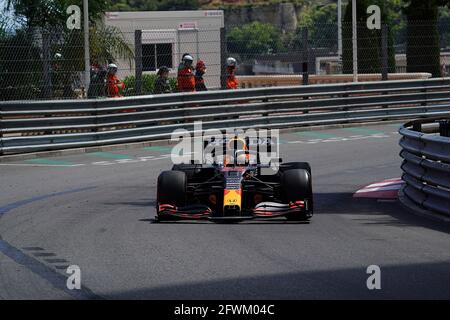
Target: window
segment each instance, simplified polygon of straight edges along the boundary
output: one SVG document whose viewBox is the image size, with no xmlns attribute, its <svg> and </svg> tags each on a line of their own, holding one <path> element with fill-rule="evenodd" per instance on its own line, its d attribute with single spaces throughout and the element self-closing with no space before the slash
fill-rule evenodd
<svg viewBox="0 0 450 320">
<path fill-rule="evenodd" d="M 162 66 L 167 66 L 168 68 L 172 68 L 172 43 L 162 43 L 158 44 L 142 44 L 142 53 L 143 71 L 154 71 Z"/>
</svg>

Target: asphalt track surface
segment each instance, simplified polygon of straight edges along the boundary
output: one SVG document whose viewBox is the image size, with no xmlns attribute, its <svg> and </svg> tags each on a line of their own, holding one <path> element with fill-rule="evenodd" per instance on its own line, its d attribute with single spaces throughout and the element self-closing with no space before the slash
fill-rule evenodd
<svg viewBox="0 0 450 320">
<path fill-rule="evenodd" d="M 153 223 L 157 176 L 163 170 L 170 168 L 169 149 L 162 147 L 143 148 L 20 161 L 0 164 L 0 298 L 7 299 L 308 299 L 383 299 L 450 298 L 450 227 L 411 214 L 396 201 L 352 198 L 354 192 L 370 183 L 401 176 L 398 137 L 396 125 L 372 126 L 283 134 L 280 148 L 284 161 L 308 161 L 312 164 L 316 212 L 310 224 L 288 222 L 283 219 L 268 221 L 251 221 L 238 224 L 217 224 L 210 222 Z M 78 265 L 81 269 L 83 288 L 79 290 L 67 290 L 65 269 L 70 265 Z M 368 290 L 366 267 L 377 264 L 381 269 L 381 290 Z"/>
</svg>

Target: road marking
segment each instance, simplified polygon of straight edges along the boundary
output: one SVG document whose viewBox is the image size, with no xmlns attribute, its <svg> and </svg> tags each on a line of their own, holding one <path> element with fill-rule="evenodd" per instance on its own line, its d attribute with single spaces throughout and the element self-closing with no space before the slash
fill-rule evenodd
<svg viewBox="0 0 450 320">
<path fill-rule="evenodd" d="M 66 161 L 58 160 L 43 158 L 37 158 L 33 159 L 25 160 L 25 162 L 30 163 L 36 164 L 55 165 L 70 166 L 74 164 L 71 162 Z"/>
<path fill-rule="evenodd" d="M 83 166 L 86 164 L 81 164 L 63 165 L 53 165 L 47 164 L 49 165 L 39 164 L 32 164 L 14 163 L 0 163 L 0 166 L 14 166 L 33 167 L 74 167 Z"/>
<path fill-rule="evenodd" d="M 339 137 L 334 137 L 336 138 L 331 138 L 322 140 L 322 142 L 330 142 L 345 141 L 346 139 L 347 138 Z"/>
<path fill-rule="evenodd" d="M 38 196 L 19 201 L 2 206 L 0 206 L 0 216 L 16 208 L 33 202 L 42 200 L 53 197 L 58 196 L 84 191 L 96 188 L 97 187 L 85 187 L 83 188 L 79 188 L 50 194 Z"/>
<path fill-rule="evenodd" d="M 157 160 L 166 159 L 171 157 L 171 154 L 163 154 L 165 155 L 160 155 L 162 156 L 154 158 L 151 160 Z"/>
<path fill-rule="evenodd" d="M 112 165 L 116 163 L 109 161 L 100 161 L 98 162 L 92 162 L 91 165 L 102 165 L 106 166 L 107 165 Z"/>
<path fill-rule="evenodd" d="M 118 154 L 106 152 L 90 152 L 92 153 L 87 153 L 87 155 L 104 158 L 115 159 L 130 159 L 130 156 L 128 155 L 122 154 Z"/>
<path fill-rule="evenodd" d="M 69 262 L 65 259 L 57 258 L 48 258 L 43 260 L 47 261 L 46 262 L 54 264 L 55 263 L 67 263 Z"/>
<path fill-rule="evenodd" d="M 159 146 L 152 146 L 148 147 L 144 147 L 143 149 L 147 151 L 152 151 L 161 152 L 171 152 L 172 148 L 171 147 Z"/>
<path fill-rule="evenodd" d="M 101 299 L 103 298 L 93 293 L 89 288 L 82 286 L 81 290 L 67 290 L 66 283 L 67 277 L 57 272 L 53 269 L 36 259 L 26 254 L 6 241 L 1 239 L 0 240 L 0 252 L 11 259 L 18 264 L 23 266 L 46 281 L 55 288 L 60 290 L 76 299 Z"/>
<path fill-rule="evenodd" d="M 134 156 L 130 155 L 105 152 L 90 152 L 92 153 L 85 153 L 90 156 L 107 158 L 112 160 L 106 161 L 97 161 L 89 163 L 74 163 L 67 161 L 42 158 L 26 160 L 25 161 L 31 163 L 0 163 L 0 166 L 6 166 L 57 167 L 75 167 L 88 165 L 101 166 L 109 166 L 119 164 L 136 163 L 157 160 L 164 160 L 171 157 L 170 153 L 166 154 L 143 156 Z M 392 137 L 381 131 L 377 130 L 362 128 L 345 128 L 341 130 L 356 131 L 356 133 L 365 133 L 370 132 L 371 134 L 367 135 L 361 134 L 357 134 L 345 137 L 341 137 L 331 134 L 312 131 L 293 132 L 295 134 L 300 136 L 321 137 L 323 138 L 314 138 L 307 140 L 298 140 L 290 141 L 282 139 L 280 144 L 309 144 L 326 143 L 350 141 L 377 138 L 387 138 Z M 144 150 L 159 152 L 165 152 L 173 150 L 170 147 L 160 146 L 143 147 Z M 392 132 L 392 134 L 399 134 L 396 132 Z"/>
<path fill-rule="evenodd" d="M 357 127 L 355 128 L 342 128 L 341 130 L 367 135 L 377 135 L 384 134 L 384 131 L 378 130 L 362 127 Z"/>
<path fill-rule="evenodd" d="M 139 159 L 120 159 L 116 160 L 116 163 L 121 163 L 119 164 L 126 163 L 132 163 L 141 162 L 141 160 Z"/>
<path fill-rule="evenodd" d="M 319 139 L 327 139 L 336 138 L 337 136 L 337 135 L 326 133 L 319 132 L 313 131 L 303 131 L 299 132 L 294 132 L 294 134 L 295 134 L 302 137 L 309 137 Z"/>
<path fill-rule="evenodd" d="M 30 251 L 44 251 L 45 249 L 41 247 L 23 247 L 22 249 Z"/>
<path fill-rule="evenodd" d="M 39 257 L 55 257 L 56 255 L 57 254 L 46 252 L 36 252 L 38 253 L 33 253 L 34 256 Z"/>
<path fill-rule="evenodd" d="M 0 253 L 11 259 L 18 264 L 23 266 L 46 281 L 55 288 L 62 291 L 76 299 L 102 299 L 102 297 L 95 294 L 89 288 L 82 286 L 81 290 L 68 290 L 65 284 L 66 284 L 67 277 L 57 272 L 53 269 L 31 256 L 26 254 L 3 239 L 0 239 Z M 92 187 L 78 188 L 50 194 L 38 196 L 22 200 L 2 206 L 0 208 L 0 216 L 7 213 L 12 210 L 30 203 L 47 199 L 53 197 L 84 191 L 96 188 L 95 186 Z M 41 251 L 42 248 L 38 247 L 29 247 L 30 250 Z"/>
<path fill-rule="evenodd" d="M 350 141 L 367 139 L 376 138 L 386 138 L 390 137 L 389 135 L 377 133 L 378 134 L 368 135 L 354 135 L 347 137 L 335 137 L 327 139 L 321 139 L 299 140 L 289 141 L 286 143 L 291 144 L 309 144 L 324 143 L 337 142 Z"/>
</svg>

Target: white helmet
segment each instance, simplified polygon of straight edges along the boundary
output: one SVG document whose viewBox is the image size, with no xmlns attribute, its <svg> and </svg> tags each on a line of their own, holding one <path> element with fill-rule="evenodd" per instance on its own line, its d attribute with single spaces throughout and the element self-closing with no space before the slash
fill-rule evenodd
<svg viewBox="0 0 450 320">
<path fill-rule="evenodd" d="M 110 71 L 117 72 L 118 68 L 116 64 L 112 63 L 111 62 L 108 66 L 108 71 Z"/>
<path fill-rule="evenodd" d="M 192 56 L 190 55 L 185 55 L 182 60 L 184 61 L 182 62 L 188 62 L 193 63 L 193 59 L 194 60 Z"/>
<path fill-rule="evenodd" d="M 227 66 L 236 66 L 237 61 L 236 60 L 236 59 L 232 57 L 228 57 L 230 58 L 227 58 L 226 62 Z"/>
</svg>

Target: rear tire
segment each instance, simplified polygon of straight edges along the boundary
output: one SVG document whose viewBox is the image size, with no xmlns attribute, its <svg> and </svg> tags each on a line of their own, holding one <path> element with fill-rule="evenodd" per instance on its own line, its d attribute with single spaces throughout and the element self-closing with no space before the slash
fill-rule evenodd
<svg viewBox="0 0 450 320">
<path fill-rule="evenodd" d="M 310 219 L 312 215 L 313 211 L 313 196 L 312 189 L 311 176 L 310 172 L 305 167 L 300 169 L 289 169 L 283 172 L 281 178 L 281 190 L 283 194 L 284 200 L 288 203 L 292 201 L 302 200 L 306 200 L 308 203 L 308 211 L 305 213 L 293 213 L 286 215 L 287 219 L 293 221 L 306 221 Z"/>
</svg>

